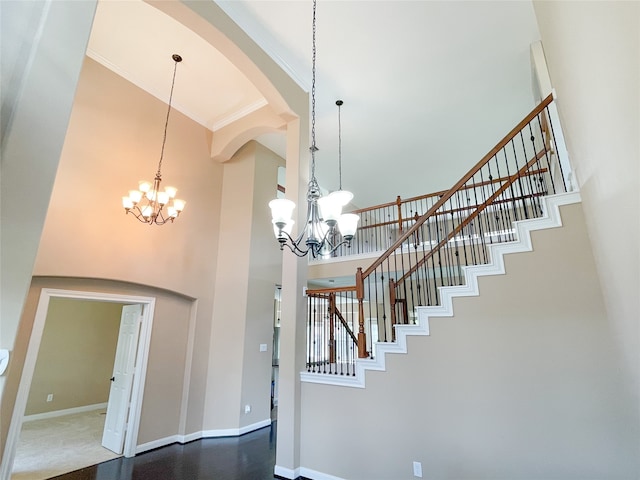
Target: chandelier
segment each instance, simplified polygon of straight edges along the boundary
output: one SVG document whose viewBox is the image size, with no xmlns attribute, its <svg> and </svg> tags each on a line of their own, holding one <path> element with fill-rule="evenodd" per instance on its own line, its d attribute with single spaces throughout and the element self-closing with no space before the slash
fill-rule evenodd
<svg viewBox="0 0 640 480">
<path fill-rule="evenodd" d="M 129 195 L 122 197 L 122 204 L 127 214 L 131 213 L 142 223 L 161 225 L 174 220 L 183 210 L 186 202 L 175 198 L 177 191 L 175 187 L 167 186 L 161 191 L 161 170 L 167 134 L 167 130 L 171 108 L 177 65 L 183 59 L 179 54 L 173 54 L 172 58 L 175 62 L 166 118 L 160 158 L 156 174 L 153 182 L 140 181 L 138 189 L 129 191 Z"/>
<path fill-rule="evenodd" d="M 340 246 L 345 244 L 349 246 L 356 232 L 359 216 L 351 213 L 342 214 L 342 208 L 348 204 L 353 197 L 353 193 L 342 190 L 341 175 L 341 137 L 340 108 L 343 102 L 338 99 L 339 141 L 339 190 L 332 192 L 325 196 L 321 196 L 320 188 L 315 176 L 315 155 L 318 150 L 315 135 L 315 94 L 316 72 L 316 0 L 313 1 L 312 44 L 311 128 L 311 174 L 307 192 L 307 225 L 296 239 L 291 237 L 294 222 L 292 218 L 295 205 L 293 201 L 283 198 L 275 199 L 268 203 L 271 210 L 274 233 L 282 251 L 286 245 L 292 252 L 301 257 L 306 255 L 310 252 L 313 258 L 328 256 L 337 250 Z M 342 241 L 336 242 L 338 230 L 342 237 Z"/>
</svg>

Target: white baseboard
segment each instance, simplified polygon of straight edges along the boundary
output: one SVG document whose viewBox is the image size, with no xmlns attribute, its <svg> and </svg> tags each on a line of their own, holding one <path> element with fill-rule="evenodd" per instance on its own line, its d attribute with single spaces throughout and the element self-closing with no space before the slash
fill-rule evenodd
<svg viewBox="0 0 640 480">
<path fill-rule="evenodd" d="M 297 479 L 300 475 L 300 468 L 296 468 L 295 470 L 283 467 L 276 465 L 274 469 L 274 474 L 280 477 L 292 480 Z"/>
<path fill-rule="evenodd" d="M 136 447 L 136 454 L 142 453 L 151 450 L 169 445 L 175 443 L 183 444 L 204 438 L 233 437 L 240 436 L 245 434 L 265 427 L 271 425 L 271 419 L 268 419 L 243 427 L 232 429 L 224 429 L 200 431 L 184 435 L 173 435 L 142 444 Z"/>
<path fill-rule="evenodd" d="M 271 420 L 270 418 L 244 427 L 228 429 L 207 430 L 202 432 L 202 438 L 229 437 L 239 436 L 264 427 L 271 425 Z"/>
<path fill-rule="evenodd" d="M 175 443 L 186 443 L 180 441 L 181 437 L 179 434 L 171 436 L 149 442 L 136 446 L 136 455 L 151 450 L 169 445 Z"/>
<path fill-rule="evenodd" d="M 106 403 L 102 403 L 77 407 L 66 409 L 47 412 L 25 416 L 23 418 L 23 422 L 28 422 L 33 421 L 53 418 L 63 416 L 91 411 L 106 408 L 108 404 Z"/>
<path fill-rule="evenodd" d="M 320 472 L 310 469 L 304 467 L 300 467 L 300 474 L 301 476 L 315 480 L 347 480 L 339 477 Z"/>
</svg>

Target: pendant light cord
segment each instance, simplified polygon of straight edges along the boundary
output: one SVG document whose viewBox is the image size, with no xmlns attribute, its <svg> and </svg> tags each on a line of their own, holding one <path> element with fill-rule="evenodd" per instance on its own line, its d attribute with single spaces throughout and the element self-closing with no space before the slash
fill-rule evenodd
<svg viewBox="0 0 640 480">
<path fill-rule="evenodd" d="M 339 128 L 338 137 L 339 143 L 338 147 L 339 161 L 339 190 L 342 190 L 342 166 L 341 143 L 341 107 L 344 101 L 340 100 L 336 100 L 336 104 L 338 107 L 338 124 Z"/>
<path fill-rule="evenodd" d="M 171 87 L 166 118 L 163 137 L 161 152 L 158 168 L 156 175 L 157 178 L 161 178 L 161 167 L 163 159 L 164 152 L 167 134 L 168 125 L 172 102 L 172 98 L 174 89 L 176 73 L 177 69 L 177 65 L 182 59 L 178 54 L 174 54 L 172 58 L 174 59 L 174 69 Z"/>
</svg>

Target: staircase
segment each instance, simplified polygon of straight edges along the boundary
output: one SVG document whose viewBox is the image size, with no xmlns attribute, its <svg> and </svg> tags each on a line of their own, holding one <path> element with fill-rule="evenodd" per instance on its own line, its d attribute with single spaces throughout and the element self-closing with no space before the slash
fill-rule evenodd
<svg viewBox="0 0 640 480">
<path fill-rule="evenodd" d="M 386 353 L 407 353 L 407 335 L 429 335 L 429 317 L 453 315 L 452 299 L 458 296 L 478 295 L 478 276 L 504 273 L 504 254 L 531 250 L 529 233 L 533 230 L 561 225 L 558 206 L 580 201 L 579 194 L 571 192 L 564 160 L 558 155 L 562 140 L 558 125 L 552 125 L 553 99 L 550 95 L 528 115 L 481 160 L 449 190 L 430 196 L 431 200 L 423 213 L 416 212 L 403 229 L 406 219 L 399 221 L 400 231 L 390 247 L 366 269 L 358 268 L 353 286 L 308 290 L 307 371 L 301 374 L 302 381 L 364 387 L 366 370 L 384 370 Z M 392 219 L 384 224 L 395 224 L 398 219 Z"/>
</svg>

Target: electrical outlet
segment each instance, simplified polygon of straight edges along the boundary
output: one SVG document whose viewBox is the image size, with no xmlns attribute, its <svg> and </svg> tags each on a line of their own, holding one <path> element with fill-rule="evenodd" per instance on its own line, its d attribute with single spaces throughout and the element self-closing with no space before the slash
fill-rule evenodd
<svg viewBox="0 0 640 480">
<path fill-rule="evenodd" d="M 422 478 L 422 467 L 421 462 L 414 461 L 413 464 L 413 471 L 414 477 Z"/>
<path fill-rule="evenodd" d="M 260 346 L 259 351 L 262 352 L 266 352 L 267 350 L 267 344 L 260 344 Z"/>
<path fill-rule="evenodd" d="M 46 402 L 52 402 L 53 400 L 53 394 L 48 394 L 46 398 Z"/>
<path fill-rule="evenodd" d="M 244 413 L 247 414 L 251 412 L 251 406 L 247 404 L 248 405 L 245 405 L 244 409 Z"/>
</svg>

